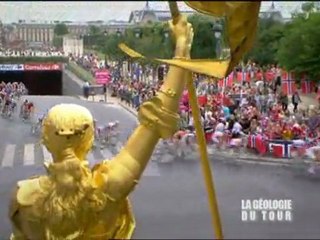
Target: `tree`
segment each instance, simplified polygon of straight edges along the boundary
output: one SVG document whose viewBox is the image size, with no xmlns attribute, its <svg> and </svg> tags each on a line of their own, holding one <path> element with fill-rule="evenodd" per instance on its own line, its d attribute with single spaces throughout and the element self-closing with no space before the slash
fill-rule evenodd
<svg viewBox="0 0 320 240">
<path fill-rule="evenodd" d="M 253 47 L 250 52 L 246 55 L 245 60 L 249 59 L 260 64 L 261 65 L 274 64 L 277 62 L 276 53 L 277 55 L 278 46 L 280 41 L 283 37 L 284 30 L 287 25 L 278 21 L 275 21 L 271 18 L 264 18 L 259 20 L 256 39 Z"/>
<path fill-rule="evenodd" d="M 54 36 L 53 39 L 53 46 L 59 49 L 63 47 L 63 38 L 59 36 Z"/>
<path fill-rule="evenodd" d="M 89 27 L 89 34 L 92 35 L 96 36 L 97 35 L 101 34 L 101 30 L 98 26 L 92 25 Z"/>
<path fill-rule="evenodd" d="M 310 2 L 306 2 L 302 4 L 301 8 L 304 13 L 310 13 L 316 10 L 315 7 L 315 3 L 311 1 Z"/>
<path fill-rule="evenodd" d="M 189 22 L 192 24 L 194 31 L 194 36 L 193 43 L 191 51 L 191 58 L 196 59 L 200 59 L 215 58 L 216 56 L 215 45 L 216 47 L 216 39 L 214 35 L 213 26 L 213 19 L 210 17 L 205 15 L 197 14 L 193 14 L 188 17 Z"/>
<path fill-rule="evenodd" d="M 320 46 L 319 42 L 320 36 L 320 32 L 319 28 L 320 24 L 320 13 L 316 12 L 317 13 L 310 13 L 308 19 L 300 18 L 295 18 L 292 22 L 289 27 L 287 27 L 284 33 L 284 36 L 280 42 L 278 51 L 277 52 L 277 56 L 279 63 L 287 69 L 295 72 L 299 74 L 305 72 L 309 75 L 311 79 L 316 80 L 320 80 Z"/>
<path fill-rule="evenodd" d="M 172 58 L 173 56 L 175 44 L 174 45 L 174 40 L 170 35 L 167 23 L 162 23 L 157 22 L 153 23 L 148 23 L 142 26 L 127 29 L 123 37 L 120 37 L 115 34 L 108 35 L 104 39 L 104 44 L 102 40 L 100 41 L 99 48 L 108 55 L 110 59 L 116 60 L 120 57 L 123 58 L 123 54 L 120 54 L 117 45 L 121 42 L 125 42 L 128 46 L 149 58 Z M 191 52 L 191 57 L 195 59 L 216 58 L 215 47 L 216 41 L 212 27 L 214 22 L 212 18 L 204 15 L 197 14 L 189 16 L 189 20 L 192 24 L 194 29 L 194 35 L 193 46 Z M 157 68 L 158 63 L 142 60 L 140 58 L 139 62 L 143 64 L 147 64 Z M 140 33 L 140 38 L 136 37 L 137 29 Z M 169 37 L 165 36 L 169 33 Z"/>
<path fill-rule="evenodd" d="M 110 34 L 112 35 L 109 35 L 106 42 L 105 43 L 104 47 L 102 48 L 102 52 L 108 56 L 110 60 L 116 60 L 114 61 L 120 60 L 125 58 L 125 56 L 123 52 L 118 48 L 119 43 L 121 43 L 123 39 L 115 34 Z"/>
<path fill-rule="evenodd" d="M 139 29 L 133 29 L 126 34 L 128 41 L 128 45 L 132 46 L 136 50 L 146 56 L 152 58 L 168 58 L 172 57 L 172 42 L 168 39 L 165 38 L 166 25 L 162 23 L 152 23 L 154 24 L 149 24 Z M 141 34 L 139 38 L 135 36 L 137 30 L 140 31 Z"/>
<path fill-rule="evenodd" d="M 93 25 L 92 24 L 89 28 L 89 33 L 86 37 L 85 35 L 86 41 L 85 40 L 86 44 L 89 48 L 97 49 L 102 48 L 104 43 L 106 40 L 106 38 L 103 33 L 100 27 Z"/>
<path fill-rule="evenodd" d="M 54 34 L 58 36 L 62 36 L 67 34 L 69 33 L 68 28 L 66 25 L 67 24 L 61 23 L 59 23 L 55 25 L 54 30 Z"/>
</svg>

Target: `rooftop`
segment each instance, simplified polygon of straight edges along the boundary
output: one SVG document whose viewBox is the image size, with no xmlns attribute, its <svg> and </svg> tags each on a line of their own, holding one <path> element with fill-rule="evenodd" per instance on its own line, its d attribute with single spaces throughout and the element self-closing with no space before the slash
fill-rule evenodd
<svg viewBox="0 0 320 240">
<path fill-rule="evenodd" d="M 53 9 L 40 11 L 41 8 L 48 8 L 49 2 L 45 2 L 39 1 L 34 7 L 30 8 L 30 3 L 17 4 L 13 2 L 8 2 L 4 3 L 8 9 L 12 9 L 12 13 L 17 13 L 15 15 L 20 16 L 20 18 L 28 19 L 27 21 L 24 20 L 16 21 L 17 23 L 26 24 L 55 24 L 60 21 L 54 21 L 58 19 L 63 20 L 74 20 L 71 22 L 69 21 L 69 24 L 76 25 L 89 25 L 93 23 L 110 24 L 125 24 L 129 13 L 132 8 L 128 7 L 131 3 L 127 2 L 123 2 L 123 8 L 113 14 L 106 14 L 106 7 L 108 4 L 101 5 L 101 8 L 96 9 L 96 11 L 88 11 L 87 5 L 88 6 L 96 3 L 80 2 L 73 3 L 71 2 L 60 2 L 62 3 L 54 2 L 50 3 Z M 301 11 L 301 7 L 302 1 L 298 2 L 292 2 L 274 1 L 274 9 L 281 11 L 283 18 L 290 18 L 292 12 Z M 148 9 L 157 12 L 160 17 L 161 12 L 169 12 L 169 7 L 167 1 L 148 1 Z M 261 12 L 265 12 L 271 9 L 272 1 L 262 1 L 261 8 Z M 183 1 L 178 1 L 180 11 L 191 12 L 193 10 L 187 6 Z M 11 15 L 6 12 L 5 11 L 1 18 L 6 23 L 10 23 Z M 146 10 L 146 4 L 142 2 L 132 5 L 137 7 L 135 8 L 139 11 L 143 10 L 143 5 Z M 29 20 L 29 16 L 39 20 L 47 18 L 52 20 L 42 21 Z M 115 19 L 122 19 L 122 21 L 110 20 L 110 16 Z M 81 19 L 93 20 L 89 22 L 81 21 Z M 26 16 L 26 10 L 31 13 Z M 95 21 L 95 19 L 103 19 L 99 20 Z M 25 9 L 28 5 L 29 8 Z"/>
</svg>

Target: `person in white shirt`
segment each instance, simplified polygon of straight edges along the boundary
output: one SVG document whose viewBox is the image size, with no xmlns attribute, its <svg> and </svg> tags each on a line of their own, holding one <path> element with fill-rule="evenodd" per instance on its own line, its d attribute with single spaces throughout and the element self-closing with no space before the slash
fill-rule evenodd
<svg viewBox="0 0 320 240">
<path fill-rule="evenodd" d="M 190 112 L 189 123 L 188 125 L 190 126 L 194 126 L 194 120 L 192 115 L 191 114 Z M 204 122 L 204 119 L 201 115 L 201 123 L 203 126 Z"/>
<path fill-rule="evenodd" d="M 242 136 L 243 135 L 245 134 L 242 132 L 242 128 L 241 124 L 237 121 L 234 123 L 231 133 L 232 131 L 232 138 L 238 138 Z"/>
<path fill-rule="evenodd" d="M 215 130 L 212 136 L 212 139 L 213 143 L 216 143 L 218 148 L 220 148 L 224 142 L 223 140 L 225 128 L 225 124 L 224 119 L 220 118 L 219 120 L 218 118 L 218 123 L 215 128 Z"/>
</svg>

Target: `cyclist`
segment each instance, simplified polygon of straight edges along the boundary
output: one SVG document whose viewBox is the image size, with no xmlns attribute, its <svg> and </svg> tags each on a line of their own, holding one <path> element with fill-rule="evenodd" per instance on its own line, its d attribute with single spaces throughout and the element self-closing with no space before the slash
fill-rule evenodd
<svg viewBox="0 0 320 240">
<path fill-rule="evenodd" d="M 4 114 L 6 114 L 9 109 L 10 105 L 11 107 L 12 102 L 12 98 L 10 94 L 8 93 L 6 93 L 4 97 L 4 106 L 2 112 Z"/>
</svg>

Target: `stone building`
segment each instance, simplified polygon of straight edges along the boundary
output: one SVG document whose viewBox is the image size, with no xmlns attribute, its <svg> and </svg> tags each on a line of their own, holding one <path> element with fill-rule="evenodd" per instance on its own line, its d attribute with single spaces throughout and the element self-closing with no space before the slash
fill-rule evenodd
<svg viewBox="0 0 320 240">
<path fill-rule="evenodd" d="M 171 20 L 171 15 L 170 10 L 166 8 L 168 7 L 163 8 L 163 6 L 167 6 L 166 2 L 165 5 L 161 4 L 161 6 L 155 6 L 155 4 L 151 2 L 147 1 L 145 6 L 142 10 L 138 10 L 132 11 L 129 17 L 129 23 L 132 24 L 143 24 L 153 22 L 164 22 L 170 20 Z M 181 8 L 179 8 L 181 13 L 187 15 L 189 15 L 195 13 L 194 11 L 189 8 L 185 9 Z M 161 11 L 159 9 L 162 7 Z"/>
<path fill-rule="evenodd" d="M 84 51 L 84 48 L 83 39 L 78 36 L 71 34 L 69 34 L 63 37 L 63 51 L 66 56 L 68 56 L 71 54 L 74 56 L 82 56 Z"/>
<path fill-rule="evenodd" d="M 90 34 L 90 30 L 91 26 L 95 26 L 100 28 L 100 30 L 107 34 L 109 34 L 119 32 L 123 33 L 129 26 L 129 23 L 126 21 L 120 21 L 113 20 L 106 22 L 100 21 L 80 22 L 70 22 L 66 23 L 67 27 L 68 27 L 69 33 L 78 36 L 84 36 Z"/>
<path fill-rule="evenodd" d="M 22 41 L 28 46 L 32 47 L 37 46 L 41 47 L 46 46 L 51 46 L 52 44 L 53 39 L 54 35 L 54 24 L 51 22 L 40 22 L 42 23 L 31 21 L 32 22 L 28 22 L 22 21 L 20 20 L 18 24 L 15 25 L 17 38 Z"/>
</svg>

